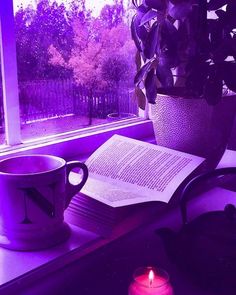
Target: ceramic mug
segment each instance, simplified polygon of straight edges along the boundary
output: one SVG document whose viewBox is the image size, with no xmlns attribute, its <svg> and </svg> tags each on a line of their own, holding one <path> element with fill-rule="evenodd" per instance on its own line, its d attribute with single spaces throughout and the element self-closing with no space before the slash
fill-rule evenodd
<svg viewBox="0 0 236 295">
<path fill-rule="evenodd" d="M 0 245 L 7 248 L 18 250 L 36 250 L 53 246 L 65 240 L 69 237 L 70 232 L 69 227 L 64 221 L 64 211 L 68 206 L 73 196 L 81 190 L 88 177 L 88 170 L 86 165 L 77 161 L 67 163 L 64 159 L 50 155 L 24 155 L 5 159 L 0 162 Z M 83 172 L 80 183 L 76 185 L 72 185 L 69 181 L 69 174 L 73 168 L 80 168 Z"/>
</svg>

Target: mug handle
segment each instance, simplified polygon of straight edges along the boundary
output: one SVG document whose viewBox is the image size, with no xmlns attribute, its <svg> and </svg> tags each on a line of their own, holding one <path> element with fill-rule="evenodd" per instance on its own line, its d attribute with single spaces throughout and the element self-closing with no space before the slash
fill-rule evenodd
<svg viewBox="0 0 236 295">
<path fill-rule="evenodd" d="M 66 173 L 67 177 L 66 186 L 66 198 L 65 209 L 68 207 L 70 202 L 74 195 L 80 191 L 86 182 L 88 178 L 88 170 L 87 166 L 83 163 L 78 161 L 71 161 L 66 163 Z M 69 175 L 73 168 L 79 168 L 83 170 L 83 177 L 80 183 L 75 185 L 72 185 L 69 181 Z"/>
</svg>

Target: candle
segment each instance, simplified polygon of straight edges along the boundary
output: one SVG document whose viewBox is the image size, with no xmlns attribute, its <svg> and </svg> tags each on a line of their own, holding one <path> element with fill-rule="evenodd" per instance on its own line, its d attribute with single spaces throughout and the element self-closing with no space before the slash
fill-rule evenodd
<svg viewBox="0 0 236 295">
<path fill-rule="evenodd" d="M 141 267 L 143 268 L 138 268 L 134 273 L 133 277 L 133 281 L 129 287 L 129 295 L 173 295 L 173 290 L 169 282 L 169 277 L 167 273 L 163 270 L 152 267 Z"/>
</svg>

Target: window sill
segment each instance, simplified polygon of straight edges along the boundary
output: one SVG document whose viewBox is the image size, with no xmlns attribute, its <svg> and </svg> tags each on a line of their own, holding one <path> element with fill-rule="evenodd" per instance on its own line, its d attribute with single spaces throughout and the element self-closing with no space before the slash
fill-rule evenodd
<svg viewBox="0 0 236 295">
<path fill-rule="evenodd" d="M 86 129 L 86 132 L 80 131 L 71 132 L 57 136 L 45 138 L 37 141 L 33 141 L 12 147 L 8 147 L 0 152 L 0 159 L 11 156 L 14 156 L 22 154 L 38 153 L 39 154 L 50 154 L 61 157 L 66 159 L 82 158 L 96 150 L 96 149 L 113 135 L 116 134 L 123 135 L 131 138 L 145 140 L 154 138 L 153 126 L 151 120 L 133 119 L 112 123 L 106 125 L 93 127 Z"/>
</svg>

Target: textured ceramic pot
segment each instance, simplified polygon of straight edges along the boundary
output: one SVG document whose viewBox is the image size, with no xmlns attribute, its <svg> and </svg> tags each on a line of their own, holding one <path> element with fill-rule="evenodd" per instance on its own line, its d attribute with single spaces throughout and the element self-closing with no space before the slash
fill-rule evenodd
<svg viewBox="0 0 236 295">
<path fill-rule="evenodd" d="M 206 168 L 215 168 L 222 156 L 226 148 L 233 124 L 236 108 L 236 95 L 224 97 L 222 99 L 217 105 L 213 106 L 208 105 L 204 99 L 185 98 L 176 96 L 170 96 L 163 94 L 157 94 L 156 105 L 151 105 L 150 118 L 152 119 L 157 143 L 160 145 L 206 158 Z"/>
</svg>

